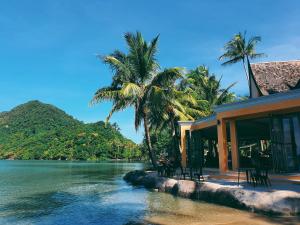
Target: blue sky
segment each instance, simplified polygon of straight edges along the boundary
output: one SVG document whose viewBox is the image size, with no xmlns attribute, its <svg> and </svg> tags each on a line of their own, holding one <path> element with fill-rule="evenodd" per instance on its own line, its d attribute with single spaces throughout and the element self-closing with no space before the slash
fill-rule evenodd
<svg viewBox="0 0 300 225">
<path fill-rule="evenodd" d="M 237 32 L 247 30 L 248 35 L 261 35 L 263 40 L 257 51 L 266 53 L 268 57 L 257 61 L 264 61 L 300 59 L 300 1 L 296 0 L 263 0 L 242 1 L 238 0 L 209 0 L 205 1 L 191 0 L 187 1 L 175 0 L 166 1 L 156 0 L 147 1 L 141 0 L 112 0 L 108 1 L 92 0 L 87 1 L 81 0 L 23 0 L 0 1 L 0 111 L 6 111 L 21 103 L 34 99 L 53 104 L 80 120 L 87 122 L 92 122 L 104 119 L 109 111 L 111 104 L 105 103 L 91 108 L 87 105 L 97 88 L 110 84 L 111 78 L 111 71 L 96 58 L 96 54 L 104 55 L 110 53 L 115 49 L 127 50 L 123 38 L 124 32 L 140 30 L 148 41 L 156 35 L 160 34 L 158 59 L 163 68 L 175 66 L 184 67 L 190 69 L 203 64 L 207 65 L 213 73 L 223 77 L 224 86 L 236 81 L 239 83 L 232 89 L 239 95 L 247 94 L 247 87 L 241 64 L 226 67 L 222 67 L 217 59 L 221 55 L 223 45 Z M 133 124 L 133 111 L 129 109 L 114 115 L 111 121 L 119 123 L 123 134 L 137 142 L 142 141 L 142 131 L 135 132 Z"/>
</svg>

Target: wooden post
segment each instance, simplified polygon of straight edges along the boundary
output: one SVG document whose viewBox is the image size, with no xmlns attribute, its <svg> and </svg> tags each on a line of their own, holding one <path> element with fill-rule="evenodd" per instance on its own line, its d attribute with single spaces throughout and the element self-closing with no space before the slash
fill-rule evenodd
<svg viewBox="0 0 300 225">
<path fill-rule="evenodd" d="M 185 133 L 186 129 L 183 127 L 181 127 L 181 149 L 180 147 L 181 155 L 181 161 L 182 167 L 186 167 L 186 161 L 187 157 L 186 150 L 186 131 Z"/>
<path fill-rule="evenodd" d="M 230 136 L 231 148 L 232 164 L 232 168 L 233 170 L 237 170 L 239 167 L 239 158 L 238 141 L 237 136 L 236 121 L 234 120 L 230 120 Z"/>
<path fill-rule="evenodd" d="M 219 169 L 222 174 L 228 170 L 228 159 L 227 142 L 226 123 L 226 121 L 222 119 L 218 119 L 218 126 L 217 130 L 218 134 L 218 142 L 219 160 Z"/>
</svg>

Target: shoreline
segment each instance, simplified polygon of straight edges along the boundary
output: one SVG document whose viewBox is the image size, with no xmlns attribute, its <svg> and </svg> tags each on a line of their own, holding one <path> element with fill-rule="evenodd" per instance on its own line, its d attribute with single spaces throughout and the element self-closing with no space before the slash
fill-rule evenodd
<svg viewBox="0 0 300 225">
<path fill-rule="evenodd" d="M 171 194 L 175 196 L 186 198 L 198 201 L 204 201 L 234 208 L 244 210 L 270 215 L 300 216 L 300 192 L 279 190 L 273 191 L 250 190 L 234 185 L 223 185 L 216 182 L 207 181 L 203 182 L 197 182 L 189 180 L 179 180 L 163 177 L 159 177 L 156 172 L 137 170 L 131 171 L 126 174 L 123 179 L 127 182 L 135 186 L 142 186 L 148 189 Z"/>
<path fill-rule="evenodd" d="M 0 161 L 53 161 L 70 162 L 120 162 L 137 163 L 145 163 L 145 161 L 141 160 L 136 160 L 118 159 L 111 159 L 95 160 L 91 160 L 87 159 L 83 160 L 78 160 L 60 159 L 0 159 Z"/>
</svg>

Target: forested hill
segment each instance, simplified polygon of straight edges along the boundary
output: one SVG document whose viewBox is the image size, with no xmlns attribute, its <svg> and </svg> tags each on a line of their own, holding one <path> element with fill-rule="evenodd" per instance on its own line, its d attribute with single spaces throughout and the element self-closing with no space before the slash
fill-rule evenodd
<svg viewBox="0 0 300 225">
<path fill-rule="evenodd" d="M 52 105 L 42 103 L 38 101 L 30 101 L 30 102 L 20 105 L 8 112 L 4 112 L 0 113 L 0 159 L 42 159 L 95 160 L 119 158 L 124 158 L 135 159 L 140 158 L 141 154 L 138 146 L 130 140 L 123 137 L 119 131 L 116 124 L 113 125 L 109 124 L 105 126 L 104 122 L 86 124 L 75 119 L 63 111 Z"/>
</svg>

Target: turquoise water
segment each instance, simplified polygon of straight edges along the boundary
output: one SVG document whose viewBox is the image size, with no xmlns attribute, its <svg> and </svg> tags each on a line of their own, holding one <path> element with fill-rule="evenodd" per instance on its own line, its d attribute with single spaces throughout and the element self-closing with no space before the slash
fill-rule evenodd
<svg viewBox="0 0 300 225">
<path fill-rule="evenodd" d="M 122 180 L 122 176 L 130 170 L 143 168 L 143 164 L 137 163 L 99 163 L 77 162 L 47 161 L 0 161 L 0 224 L 46 224 L 67 225 L 86 224 L 105 224 L 109 225 L 120 224 L 199 224 L 273 224 L 282 222 L 250 213 L 211 204 L 195 202 L 190 200 L 174 197 L 168 194 L 147 191 L 143 188 L 130 186 Z"/>
<path fill-rule="evenodd" d="M 95 224 L 122 224 L 132 220 L 138 220 L 144 213 L 144 207 L 143 198 L 145 193 L 145 189 L 136 189 L 133 194 L 133 188 L 127 185 L 122 179 L 122 175 L 128 171 L 142 168 L 142 164 L 114 163 L 58 162 L 51 161 L 0 161 L 0 224 L 84 224 L 88 223 Z"/>
</svg>

